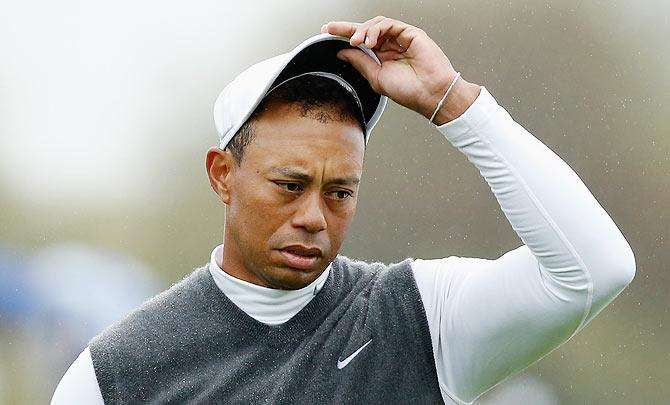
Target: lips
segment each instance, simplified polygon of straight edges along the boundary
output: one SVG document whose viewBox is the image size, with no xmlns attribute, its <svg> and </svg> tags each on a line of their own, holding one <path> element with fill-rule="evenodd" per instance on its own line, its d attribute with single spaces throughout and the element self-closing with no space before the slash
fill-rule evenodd
<svg viewBox="0 0 670 405">
<path fill-rule="evenodd" d="M 308 247 L 300 245 L 291 245 L 278 250 L 279 251 L 287 265 L 290 267 L 302 270 L 309 270 L 314 269 L 322 255 L 322 251 L 318 248 L 314 247 Z"/>
</svg>

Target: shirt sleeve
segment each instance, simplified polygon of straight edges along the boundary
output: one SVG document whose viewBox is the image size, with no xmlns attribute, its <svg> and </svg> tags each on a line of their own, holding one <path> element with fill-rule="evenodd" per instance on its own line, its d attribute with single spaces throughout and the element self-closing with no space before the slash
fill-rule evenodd
<svg viewBox="0 0 670 405">
<path fill-rule="evenodd" d="M 51 401 L 51 405 L 74 405 L 78 404 L 97 405 L 105 405 L 102 396 L 97 380 L 89 348 L 87 347 L 77 358 L 68 369 L 57 386 Z"/>
<path fill-rule="evenodd" d="M 566 341 L 581 329 L 629 284 L 635 273 L 635 262 L 632 250 L 615 224 L 570 167 L 540 141 L 513 120 L 483 86 L 478 97 L 465 113 L 455 120 L 437 128 L 479 171 L 490 187 L 507 219 L 524 244 L 494 260 L 451 256 L 443 259 L 415 260 L 412 265 L 429 323 L 437 371 L 443 395 L 460 404 L 470 404 L 480 395 L 510 375 L 522 370 Z"/>
</svg>

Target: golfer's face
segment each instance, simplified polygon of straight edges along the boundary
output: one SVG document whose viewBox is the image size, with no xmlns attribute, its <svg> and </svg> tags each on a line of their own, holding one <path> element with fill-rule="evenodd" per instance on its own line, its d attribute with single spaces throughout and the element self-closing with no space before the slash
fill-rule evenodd
<svg viewBox="0 0 670 405">
<path fill-rule="evenodd" d="M 248 272 L 247 276 L 258 284 L 274 288 L 295 289 L 303 287 L 317 278 L 337 255 L 355 211 L 364 155 L 364 139 L 360 127 L 355 122 L 315 119 L 314 115 L 301 116 L 297 106 L 275 103 L 256 121 L 254 141 L 246 147 L 242 161 L 231 177 L 231 198 L 227 208 L 228 212 L 227 232 L 231 232 L 225 254 L 235 254 L 238 266 Z M 337 113 L 326 110 L 333 117 L 338 117 Z"/>
</svg>

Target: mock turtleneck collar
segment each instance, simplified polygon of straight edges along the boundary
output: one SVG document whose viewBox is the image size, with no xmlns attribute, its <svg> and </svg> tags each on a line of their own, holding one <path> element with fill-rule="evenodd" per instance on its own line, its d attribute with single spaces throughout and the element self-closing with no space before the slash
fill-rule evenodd
<svg viewBox="0 0 670 405">
<path fill-rule="evenodd" d="M 223 245 L 219 245 L 212 251 L 209 270 L 217 286 L 233 303 L 250 316 L 260 322 L 271 325 L 283 324 L 294 316 L 311 301 L 314 296 L 320 291 L 327 280 L 331 265 L 315 280 L 307 286 L 297 290 L 281 290 L 264 287 L 241 280 L 230 275 L 223 270 L 221 265 L 223 261 Z"/>
</svg>

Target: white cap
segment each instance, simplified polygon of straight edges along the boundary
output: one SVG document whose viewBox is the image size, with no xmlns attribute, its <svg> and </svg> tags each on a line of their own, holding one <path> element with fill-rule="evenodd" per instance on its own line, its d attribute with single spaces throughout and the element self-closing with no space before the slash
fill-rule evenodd
<svg viewBox="0 0 670 405">
<path fill-rule="evenodd" d="M 336 58 L 337 51 L 351 47 L 348 38 L 329 34 L 319 34 L 304 41 L 291 51 L 256 63 L 241 73 L 222 90 L 214 104 L 214 120 L 220 140 L 220 148 L 223 150 L 239 129 L 251 115 L 262 99 L 279 85 L 295 78 L 308 74 L 330 78 L 341 84 L 355 99 L 361 111 L 365 125 L 365 141 L 367 145 L 371 131 L 381 116 L 387 102 L 387 97 L 374 92 L 365 78 L 349 63 Z M 382 64 L 373 52 L 361 44 L 357 47 L 370 55 L 377 63 Z"/>
</svg>

